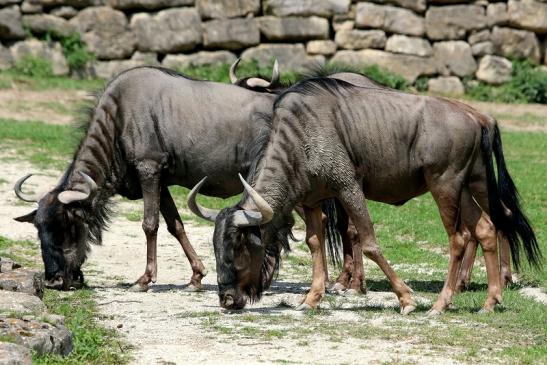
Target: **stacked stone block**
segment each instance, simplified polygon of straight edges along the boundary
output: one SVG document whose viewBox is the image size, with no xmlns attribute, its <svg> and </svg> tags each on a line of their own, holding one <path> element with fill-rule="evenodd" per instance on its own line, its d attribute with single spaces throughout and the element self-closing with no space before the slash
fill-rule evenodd
<svg viewBox="0 0 547 365">
<path fill-rule="evenodd" d="M 50 44 L 30 38 L 29 33 L 39 36 L 51 31 L 65 36 L 77 31 L 97 58 L 90 70 L 95 74 L 107 78 L 123 69 L 142 64 L 159 64 L 174 68 L 233 61 L 237 57 L 255 59 L 262 65 L 269 65 L 272 58 L 278 58 L 282 69 L 300 69 L 330 60 L 355 66 L 377 64 L 402 76 L 411 83 L 421 76 L 437 78 L 428 84 L 436 90 L 463 90 L 460 78 L 476 78 L 487 83 L 498 84 L 508 81 L 512 75 L 509 59 L 529 59 L 538 64 L 546 63 L 547 25 L 547 0 L 371 0 L 367 1 L 343 0 L 0 0 L 0 69 L 8 68 L 28 53 L 52 60 L 55 74 L 67 74 L 69 70 L 58 44 Z"/>
</svg>

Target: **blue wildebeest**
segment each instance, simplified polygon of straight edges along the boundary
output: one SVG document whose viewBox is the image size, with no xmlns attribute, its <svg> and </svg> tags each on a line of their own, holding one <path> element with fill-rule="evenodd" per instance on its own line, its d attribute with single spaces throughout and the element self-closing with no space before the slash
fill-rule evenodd
<svg viewBox="0 0 547 365">
<path fill-rule="evenodd" d="M 204 188 L 206 194 L 224 198 L 238 194 L 243 190 L 237 178 L 237 172 L 247 173 L 254 155 L 253 150 L 270 127 L 268 118 L 262 117 L 271 113 L 279 71 L 275 62 L 271 82 L 255 77 L 237 79 L 235 72 L 237 62 L 230 69 L 231 85 L 190 79 L 170 70 L 152 67 L 139 67 L 122 73 L 110 81 L 90 114 L 87 130 L 76 151 L 72 162 L 55 188 L 39 200 L 37 209 L 15 220 L 34 224 L 38 230 L 48 286 L 63 289 L 83 284 L 83 275 L 80 268 L 86 259 L 91 243 L 99 243 L 108 220 L 110 199 L 115 193 L 131 199 L 144 199 L 144 217 L 142 226 L 146 236 L 147 248 L 146 269 L 132 289 L 145 291 L 157 276 L 156 241 L 160 211 L 165 220 L 169 231 L 180 242 L 193 270 L 190 286 L 198 289 L 205 274 L 203 265 L 187 238 L 183 224 L 167 187 L 171 185 L 192 186 L 204 176 L 210 176 L 209 182 Z M 15 184 L 16 195 L 26 201 L 37 201 L 35 197 L 25 196 L 21 190 L 23 184 L 32 175 L 26 175 Z"/>
<path fill-rule="evenodd" d="M 144 198 L 144 216 L 142 227 L 146 236 L 147 254 L 145 271 L 133 288 L 137 290 L 147 290 L 150 282 L 155 282 L 157 273 L 156 240 L 160 212 L 164 217 L 168 230 L 180 242 L 193 270 L 190 286 L 199 288 L 206 270 L 188 240 L 183 224 L 167 187 L 173 185 L 191 187 L 205 175 L 210 176 L 209 182 L 204 188 L 207 195 L 225 198 L 240 193 L 242 189 L 236 173 L 248 171 L 253 155 L 250 147 L 269 122 L 260 116 L 270 114 L 275 96 L 267 90 L 277 82 L 279 74 L 275 66 L 271 83 L 254 77 L 235 81 L 239 86 L 191 79 L 167 69 L 152 67 L 139 67 L 122 73 L 109 82 L 90 114 L 87 130 L 76 151 L 73 160 L 56 187 L 39 200 L 37 209 L 15 220 L 33 223 L 38 230 L 48 286 L 67 289 L 72 285 L 80 285 L 83 277 L 80 267 L 84 263 L 91 243 L 99 243 L 109 215 L 108 202 L 117 193 L 131 200 Z M 32 175 L 26 175 L 15 184 L 15 192 L 24 201 L 37 201 L 21 192 L 22 184 Z M 232 67 L 230 75 L 235 75 Z"/>
<path fill-rule="evenodd" d="M 365 255 L 379 265 L 387 277 L 399 299 L 402 314 L 408 314 L 416 308 L 410 289 L 396 274 L 379 249 L 364 198 L 396 205 L 430 191 L 437 205 L 450 243 L 449 269 L 444 287 L 429 314 L 440 314 L 451 301 L 466 244 L 472 237 L 481 244 L 485 258 L 488 281 L 488 295 L 482 310 L 491 311 L 501 300 L 502 288 L 500 284 L 496 230 L 501 231 L 508 240 L 514 264 L 518 268 L 522 248 L 530 264 L 541 266 L 541 254 L 533 231 L 520 207 L 517 191 L 505 166 L 500 135 L 495 120 L 463 104 L 439 98 L 402 93 L 384 89 L 361 88 L 346 82 L 330 78 L 313 78 L 296 84 L 280 95 L 274 105 L 272 131 L 265 149 L 257 158 L 249 175 L 253 188 L 241 177 L 246 193 L 237 205 L 221 210 L 217 217 L 213 241 L 217 264 L 220 304 L 226 308 L 243 308 L 248 297 L 255 299 L 260 298 L 260 278 L 277 266 L 280 248 L 287 245 L 286 233 L 290 231 L 290 213 L 296 203 L 303 204 L 307 227 L 307 243 L 313 256 L 313 277 L 311 289 L 298 309 L 315 308 L 325 292 L 324 270 L 322 248 L 321 212 L 317 206 L 322 199 L 337 198 L 355 225 Z M 189 200 L 193 200 L 203 181 L 189 193 Z M 492 160 L 492 152 L 496 160 L 498 172 L 497 182 Z M 253 256 L 242 254 L 246 250 L 253 250 Z"/>
</svg>

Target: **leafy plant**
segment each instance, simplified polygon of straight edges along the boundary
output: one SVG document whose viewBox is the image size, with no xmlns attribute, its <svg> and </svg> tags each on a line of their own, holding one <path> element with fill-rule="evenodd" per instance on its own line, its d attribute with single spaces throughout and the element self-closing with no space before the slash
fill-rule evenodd
<svg viewBox="0 0 547 365">
<path fill-rule="evenodd" d="M 49 32 L 45 34 L 44 40 L 49 42 L 54 41 L 58 41 L 61 45 L 64 55 L 71 70 L 77 70 L 85 67 L 88 62 L 95 60 L 95 55 L 87 50 L 87 47 L 85 43 L 81 38 L 79 33 L 75 32 L 68 35 L 62 35 L 55 32 Z"/>
<path fill-rule="evenodd" d="M 51 77 L 53 74 L 52 64 L 50 60 L 43 59 L 43 58 L 30 55 L 25 55 L 15 64 L 14 69 L 21 74 L 28 76 L 35 77 L 45 78 L 46 77 Z"/>
<path fill-rule="evenodd" d="M 399 90 L 406 90 L 409 86 L 407 81 L 401 76 L 386 70 L 376 65 L 371 65 L 373 66 L 368 66 L 362 69 L 362 73 L 374 80 L 388 87 Z"/>
</svg>

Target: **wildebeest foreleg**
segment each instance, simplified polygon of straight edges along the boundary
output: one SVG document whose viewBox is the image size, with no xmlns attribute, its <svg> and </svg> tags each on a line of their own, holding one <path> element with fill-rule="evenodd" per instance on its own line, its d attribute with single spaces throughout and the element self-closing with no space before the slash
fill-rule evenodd
<svg viewBox="0 0 547 365">
<path fill-rule="evenodd" d="M 407 314 L 415 310 L 416 305 L 411 296 L 411 289 L 400 279 L 384 257 L 378 244 L 375 235 L 372 222 L 369 215 L 366 205 L 365 198 L 361 190 L 356 187 L 352 190 L 344 190 L 339 193 L 339 200 L 343 205 L 349 217 L 353 222 L 358 233 L 364 254 L 378 265 L 388 279 L 395 293 L 398 297 L 402 314 Z"/>
<path fill-rule="evenodd" d="M 193 289 L 201 289 L 201 280 L 206 274 L 205 268 L 189 241 L 185 231 L 184 226 L 171 195 L 167 187 L 163 187 L 161 191 L 160 206 L 160 210 L 165 221 L 169 232 L 178 240 L 183 250 L 189 261 L 193 272 L 188 288 Z"/>
<path fill-rule="evenodd" d="M 145 272 L 137 281 L 131 290 L 142 291 L 147 291 L 149 288 L 149 282 L 156 282 L 157 272 L 157 232 L 159 224 L 160 186 L 159 182 L 160 178 L 160 164 L 155 161 L 149 160 L 138 162 L 137 168 L 142 191 L 144 207 L 144 215 L 142 227 L 146 237 L 147 251 L 147 258 Z"/>
<path fill-rule="evenodd" d="M 322 212 L 320 207 L 312 208 L 304 207 L 304 212 L 306 223 L 306 242 L 311 252 L 313 263 L 311 288 L 301 305 L 296 310 L 305 310 L 315 308 L 322 298 L 325 292 L 325 275 L 323 235 Z"/>
</svg>

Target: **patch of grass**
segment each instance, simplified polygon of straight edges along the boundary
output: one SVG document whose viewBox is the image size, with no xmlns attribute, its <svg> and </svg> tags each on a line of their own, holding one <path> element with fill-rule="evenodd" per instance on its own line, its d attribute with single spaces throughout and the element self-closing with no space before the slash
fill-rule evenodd
<svg viewBox="0 0 547 365">
<path fill-rule="evenodd" d="M 530 60 L 525 61 L 513 61 L 513 78 L 508 82 L 499 86 L 494 86 L 480 82 L 474 86 L 468 82 L 466 92 L 468 97 L 478 100 L 487 101 L 494 101 L 508 103 L 547 103 L 547 72 L 534 65 Z"/>
<path fill-rule="evenodd" d="M 125 218 L 126 216 L 127 220 L 135 222 L 139 222 L 143 220 L 143 212 L 141 211 L 133 211 L 125 213 Z"/>
<path fill-rule="evenodd" d="M 6 237 L 0 236 L 0 257 L 8 258 L 23 266 L 28 267 L 37 267 L 37 262 L 38 252 L 39 248 L 37 244 L 31 241 L 25 240 L 12 240 Z"/>
<path fill-rule="evenodd" d="M 52 65 L 51 61 L 38 57 L 30 55 L 26 55 L 14 65 L 14 70 L 23 75 L 32 77 L 37 78 L 49 78 L 53 76 Z"/>
<path fill-rule="evenodd" d="M 362 69 L 361 72 L 372 79 L 388 87 L 399 90 L 404 90 L 408 89 L 409 85 L 407 81 L 402 77 L 398 75 L 388 71 L 376 65 L 371 65 L 373 66 L 368 66 Z"/>
<path fill-rule="evenodd" d="M 84 289 L 73 292 L 63 293 L 52 290 L 46 290 L 43 299 L 46 306 L 51 313 L 65 316 L 65 324 L 73 333 L 73 350 L 69 356 L 63 358 L 55 355 L 38 356 L 33 355 L 33 364 L 125 364 L 129 359 L 127 352 L 129 348 L 119 340 L 114 330 L 106 329 L 96 322 L 97 312 L 96 303 L 93 297 L 93 290 Z"/>
<path fill-rule="evenodd" d="M 27 71 L 22 71 L 21 66 L 18 68 L 13 68 L 8 70 L 0 71 L 0 88 L 5 89 L 9 89 L 15 87 L 22 89 L 44 91 L 53 89 L 86 90 L 92 92 L 103 88 L 105 84 L 105 81 L 101 79 L 78 79 L 67 76 L 50 76 L 52 75 L 34 76 L 28 75 Z M 36 71 L 36 68 L 27 64 L 25 68 Z"/>
</svg>

